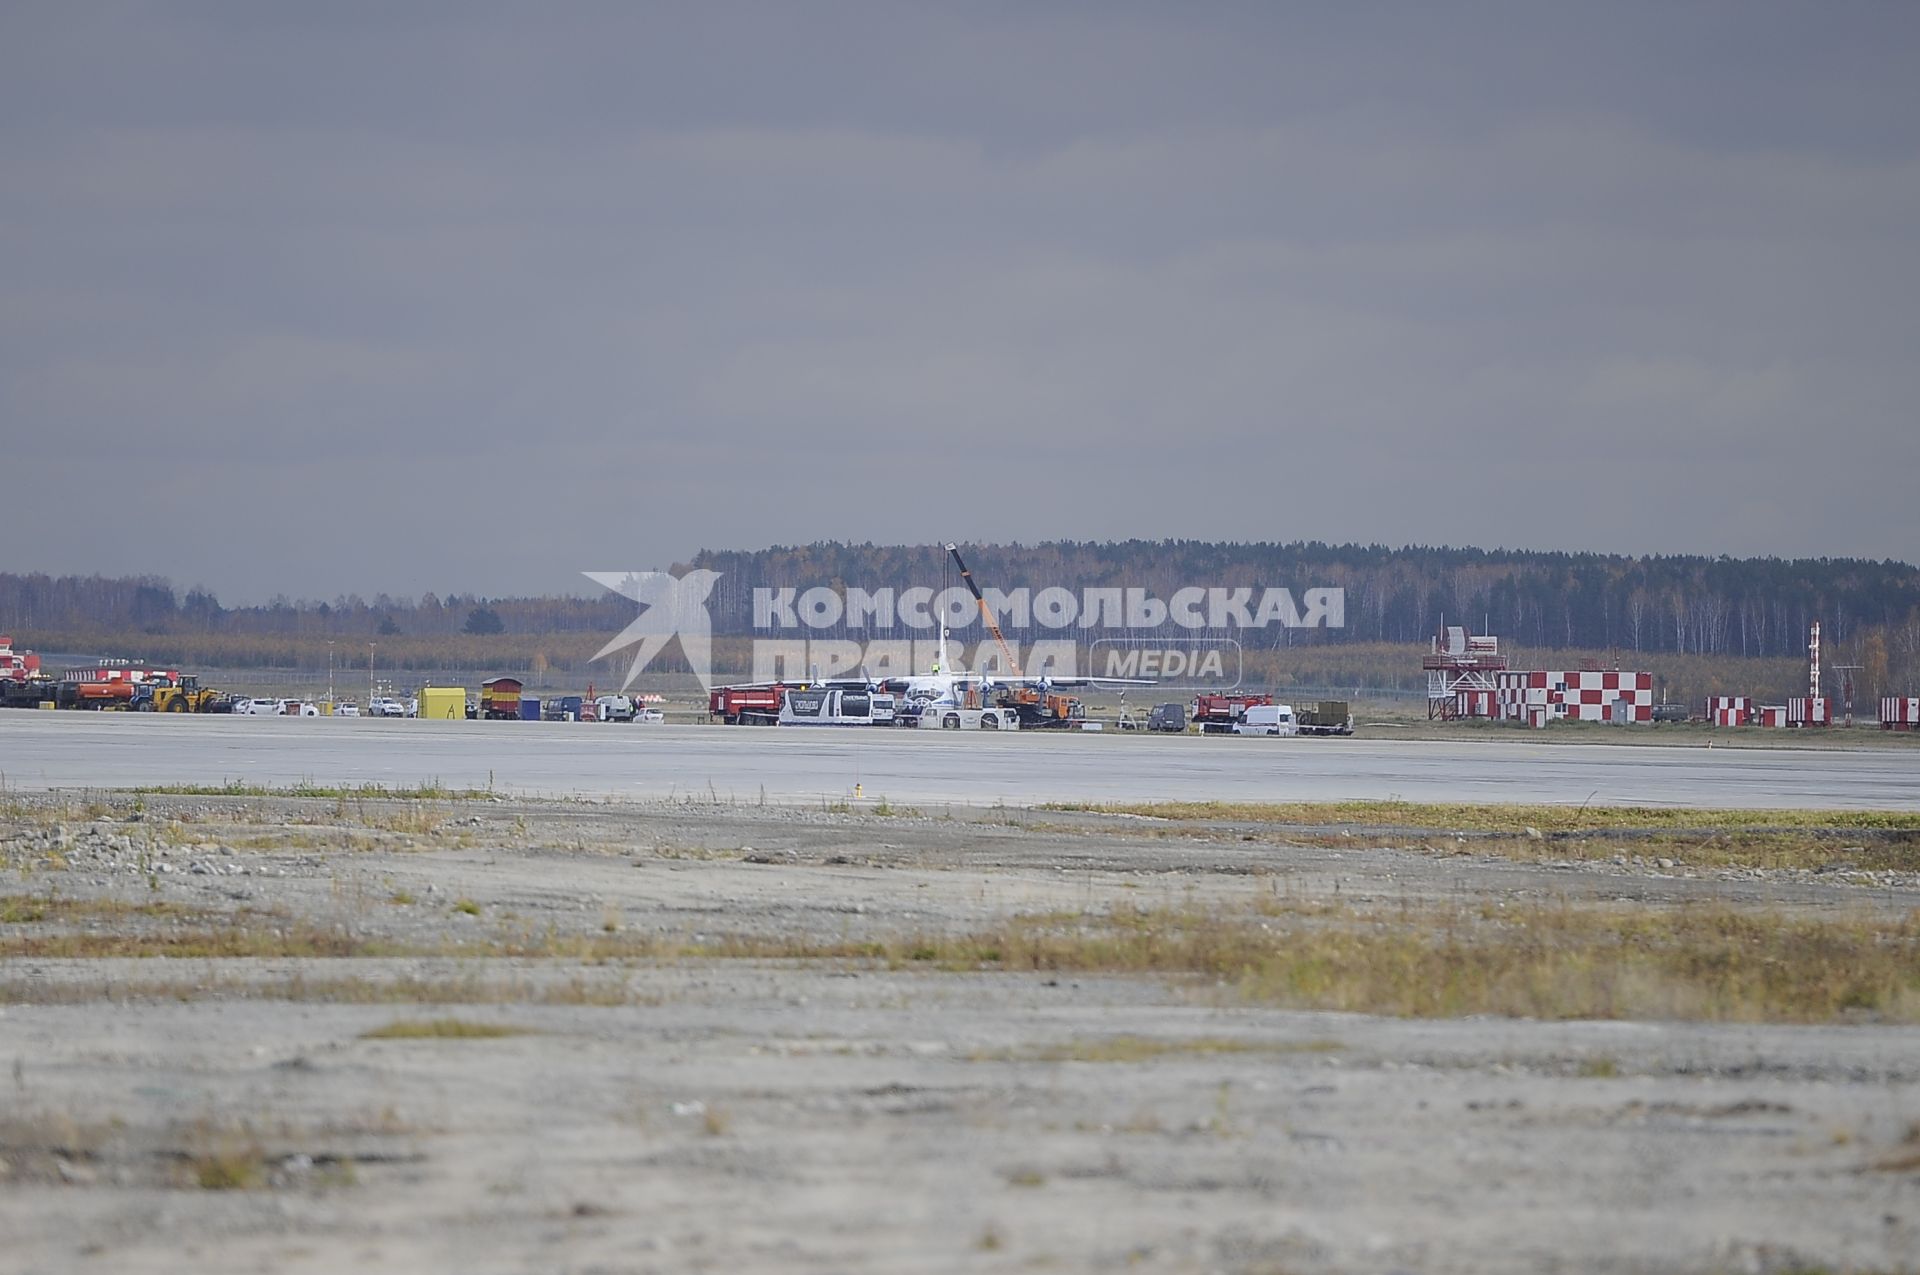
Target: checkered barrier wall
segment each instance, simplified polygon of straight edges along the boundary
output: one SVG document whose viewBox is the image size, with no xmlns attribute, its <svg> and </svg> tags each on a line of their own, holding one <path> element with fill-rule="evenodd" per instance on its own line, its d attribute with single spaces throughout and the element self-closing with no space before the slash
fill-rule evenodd
<svg viewBox="0 0 1920 1275">
<path fill-rule="evenodd" d="M 1631 721 L 1651 723 L 1654 701 L 1653 676 L 1650 672 L 1585 670 L 1571 671 L 1511 670 L 1493 674 L 1501 717 L 1521 721 L 1537 720 L 1539 715 L 1531 710 L 1545 708 L 1550 719 L 1608 722 L 1610 703 L 1625 698 L 1632 706 Z"/>
</svg>

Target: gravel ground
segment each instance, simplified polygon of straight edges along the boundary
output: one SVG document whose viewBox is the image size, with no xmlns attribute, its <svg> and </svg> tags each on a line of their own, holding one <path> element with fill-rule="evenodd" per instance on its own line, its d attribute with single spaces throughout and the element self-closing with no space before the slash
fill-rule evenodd
<svg viewBox="0 0 1920 1275">
<path fill-rule="evenodd" d="M 11 955 L 0 967 L 0 1270 L 1079 1271 L 1745 1271 L 1920 1270 L 1920 1029 L 1866 1024 L 1820 1027 L 1470 1019 L 1417 1021 L 1263 1008 L 1192 982 L 766 960 L 571 960 L 405 954 L 343 958 L 181 959 Z M 51 796 L 12 800 L 0 823 L 0 895 L 16 902 L 0 936 L 166 934 L 219 918 L 340 928 L 401 953 L 482 946 L 506 934 L 695 941 L 718 934 L 815 942 L 972 931 L 1018 913 L 1243 901 L 1257 893 L 1364 904 L 1554 900 L 1667 904 L 1698 900 L 1805 913 L 1904 915 L 1920 906 L 1920 879 L 1908 871 L 1687 869 L 1632 850 L 1599 861 L 1516 862 L 1422 830 L 1330 830 L 1301 845 L 1274 830 L 995 810 L 956 818 L 677 805 Z M 368 1038 L 383 1026 L 448 1018 L 516 1033 L 462 1038 Z M 22 904 L 45 898 L 76 910 L 38 919 Z"/>
</svg>

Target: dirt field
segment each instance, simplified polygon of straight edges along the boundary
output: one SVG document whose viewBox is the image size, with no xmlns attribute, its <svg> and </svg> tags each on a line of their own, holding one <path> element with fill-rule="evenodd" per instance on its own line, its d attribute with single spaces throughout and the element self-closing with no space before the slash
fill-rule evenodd
<svg viewBox="0 0 1920 1275">
<path fill-rule="evenodd" d="M 1896 1271 L 1920 1269 L 1920 861 L 1905 835 L 1810 834 L 1755 867 L 1721 841 L 1484 839 L 1433 828 L 1290 827 L 1057 812 L 920 813 L 352 798 L 62 797 L 10 799 L 0 832 L 0 1270 L 1059 1271 Z M 1751 945 L 1731 961 L 1679 921 L 1703 917 Z M 1373 974 L 1401 987 L 1433 986 L 1438 1010 L 1386 1005 Z"/>
</svg>

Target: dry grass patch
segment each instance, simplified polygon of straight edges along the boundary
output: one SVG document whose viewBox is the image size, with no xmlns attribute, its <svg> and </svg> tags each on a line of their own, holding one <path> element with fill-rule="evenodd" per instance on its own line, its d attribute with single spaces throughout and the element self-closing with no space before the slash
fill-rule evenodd
<svg viewBox="0 0 1920 1275">
<path fill-rule="evenodd" d="M 1892 1172 L 1920 1172 L 1920 1120 L 1909 1125 L 1901 1143 L 1885 1156 L 1876 1161 L 1873 1167 L 1881 1171 Z"/>
<path fill-rule="evenodd" d="M 174 959 L 255 957 L 328 958 L 480 954 L 484 949 L 448 945 L 429 947 L 405 944 L 357 933 L 346 927 L 328 927 L 267 917 L 237 917 L 219 925 L 118 932 L 88 931 L 0 935 L 0 958 L 76 959 L 165 957 Z"/>
<path fill-rule="evenodd" d="M 159 900 L 129 901 L 103 898 L 85 899 L 63 897 L 50 893 L 37 895 L 0 895 L 0 924 L 66 923 L 105 920 L 115 921 L 141 918 L 174 920 L 208 915 L 208 910 Z"/>
<path fill-rule="evenodd" d="M 1010 1061 L 1118 1063 L 1143 1063 L 1170 1055 L 1195 1056 L 1313 1053 L 1335 1052 L 1343 1047 L 1337 1040 L 1319 1039 L 1296 1042 L 1259 1041 L 1217 1037 L 1164 1038 L 1124 1035 L 1109 1037 L 1081 1039 L 981 1056 L 975 1058 Z"/>
<path fill-rule="evenodd" d="M 453 1018 L 438 1018 L 419 1020 L 401 1020 L 361 1033 L 360 1039 L 375 1040 L 414 1039 L 494 1039 L 533 1034 L 533 1029 L 501 1024 L 483 1023 Z"/>
<path fill-rule="evenodd" d="M 377 784 L 347 785 L 322 785 L 309 779 L 286 785 L 261 785 L 232 780 L 219 784 L 143 785 L 124 790 L 138 796 L 230 797 L 237 798 L 290 798 L 346 800 L 467 800 L 492 801 L 497 794 L 485 789 L 449 787 L 437 779 L 424 780 L 411 787 L 393 787 Z"/>
<path fill-rule="evenodd" d="M 1177 803 L 1055 804 L 1042 809 L 1127 815 L 1157 821 L 1133 829 L 1149 836 L 1186 836 L 1205 824 L 1274 829 L 1296 843 L 1351 847 L 1351 834 L 1329 837 L 1324 829 L 1396 829 L 1413 838 L 1465 835 L 1450 850 L 1494 854 L 1523 861 L 1605 859 L 1627 853 L 1693 867 L 1852 868 L 1864 871 L 1920 870 L 1920 814 L 1896 811 L 1708 810 L 1655 807 L 1590 807 L 1349 801 L 1313 803 Z"/>
<path fill-rule="evenodd" d="M 489 1005 L 512 1004 L 602 1007 L 661 1004 L 662 996 L 633 990 L 626 981 L 573 975 L 563 980 L 549 981 L 520 976 L 494 977 L 476 971 L 462 976 L 312 976 L 302 973 L 258 979 L 229 973 L 187 978 L 0 979 L 0 1004 L 54 1005 L 164 1001 L 247 1000 L 329 1004 L 396 1005 Z"/>
<path fill-rule="evenodd" d="M 1045 810 L 1120 814 L 1184 822 L 1203 821 L 1312 826 L 1344 825 L 1383 826 L 1525 835 L 1530 828 L 1546 834 L 1611 829 L 1717 831 L 1746 829 L 1789 830 L 1819 829 L 1901 831 L 1920 834 L 1920 813 L 1901 811 L 1827 811 L 1792 809 L 1725 810 L 1661 807 L 1443 803 L 1355 800 L 1336 802 L 1268 803 L 1229 802 L 1057 803 L 1040 806 Z"/>
<path fill-rule="evenodd" d="M 1542 1018 L 1684 1018 L 1717 1021 L 1831 1022 L 1852 1019 L 1920 1023 L 1920 912 L 1905 917 L 1805 918 L 1705 904 L 1663 908 L 1545 906 L 1419 907 L 1366 911 L 1331 905 L 1270 901 L 1246 907 L 1118 909 L 1109 914 L 1017 917 L 987 931 L 963 935 L 908 936 L 883 942 L 821 944 L 724 941 L 707 956 L 865 957 L 898 966 L 1196 976 L 1250 1000 L 1292 1007 L 1422 1017 L 1488 1014 Z"/>
</svg>

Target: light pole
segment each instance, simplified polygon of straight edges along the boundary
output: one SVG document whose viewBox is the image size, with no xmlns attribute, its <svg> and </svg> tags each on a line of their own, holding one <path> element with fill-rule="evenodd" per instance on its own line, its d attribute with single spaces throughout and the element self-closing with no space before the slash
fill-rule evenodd
<svg viewBox="0 0 1920 1275">
<path fill-rule="evenodd" d="M 374 691 L 374 655 L 376 643 L 369 641 L 369 704 L 372 703 Z"/>
<path fill-rule="evenodd" d="M 335 644 L 333 640 L 327 642 L 329 655 L 328 703 L 331 711 L 334 699 L 334 648 Z"/>
</svg>

